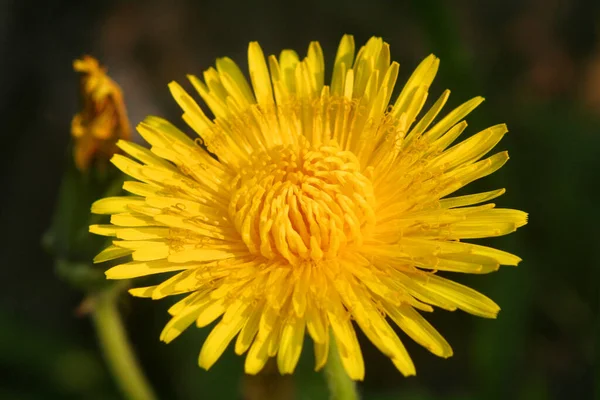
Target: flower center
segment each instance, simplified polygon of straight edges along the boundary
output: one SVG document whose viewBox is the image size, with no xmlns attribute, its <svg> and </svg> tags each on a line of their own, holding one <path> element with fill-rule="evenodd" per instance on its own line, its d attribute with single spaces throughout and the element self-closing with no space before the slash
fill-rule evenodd
<svg viewBox="0 0 600 400">
<path fill-rule="evenodd" d="M 364 236 L 375 223 L 373 186 L 370 179 L 361 172 L 358 160 L 351 152 L 343 151 L 334 143 L 315 148 L 305 145 L 287 147 L 281 146 L 253 154 L 246 166 L 242 167 L 233 182 L 233 194 L 229 207 L 229 214 L 251 253 L 271 259 L 283 258 L 293 265 L 312 260 L 317 261 L 334 258 L 344 247 L 361 245 Z"/>
</svg>

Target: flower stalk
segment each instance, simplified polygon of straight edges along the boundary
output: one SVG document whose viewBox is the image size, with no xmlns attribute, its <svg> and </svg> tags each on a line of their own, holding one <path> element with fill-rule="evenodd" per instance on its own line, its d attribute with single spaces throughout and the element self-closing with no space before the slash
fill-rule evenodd
<svg viewBox="0 0 600 400">
<path fill-rule="evenodd" d="M 357 391 L 355 382 L 351 379 L 345 370 L 341 360 L 334 335 L 331 335 L 330 339 L 329 352 L 327 361 L 324 368 L 324 372 L 330 393 L 330 400 L 359 400 L 360 398 Z"/>
<path fill-rule="evenodd" d="M 121 291 L 121 285 L 116 285 L 96 296 L 92 316 L 102 351 L 110 370 L 126 398 L 130 400 L 152 400 L 156 398 L 149 383 L 144 375 L 130 345 L 117 305 L 118 296 Z"/>
</svg>

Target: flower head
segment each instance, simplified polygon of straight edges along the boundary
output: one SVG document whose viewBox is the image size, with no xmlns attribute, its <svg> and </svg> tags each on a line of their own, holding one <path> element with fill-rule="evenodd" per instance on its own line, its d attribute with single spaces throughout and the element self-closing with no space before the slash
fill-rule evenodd
<svg viewBox="0 0 600 400">
<path fill-rule="evenodd" d="M 75 60 L 73 64 L 74 70 L 81 73 L 81 88 L 83 107 L 81 111 L 73 117 L 71 128 L 72 135 L 75 140 L 74 153 L 75 163 L 78 169 L 83 171 L 87 170 L 95 157 L 108 159 L 117 151 L 116 142 L 120 139 L 128 140 L 130 136 L 130 128 L 122 93 L 120 88 L 111 78 L 106 75 L 106 69 L 101 67 L 97 60 L 90 56 L 85 56 L 81 59 Z"/>
<path fill-rule="evenodd" d="M 466 126 L 464 117 L 484 100 L 478 97 L 468 101 L 441 118 L 437 118 L 450 93 L 446 90 L 424 115 L 420 115 L 440 61 L 431 54 L 418 66 L 395 101 L 389 104 L 400 65 L 390 61 L 389 45 L 374 37 L 355 54 L 353 37 L 344 36 L 338 49 L 330 85 L 324 85 L 325 68 L 320 44 L 311 42 L 305 59 L 288 49 L 266 60 L 258 43 L 249 44 L 250 85 L 234 62 L 224 57 L 204 73 L 204 81 L 189 75 L 189 80 L 215 116 L 212 121 L 181 86 L 171 82 L 170 91 L 183 110 L 183 119 L 201 138 L 193 140 L 165 120 L 149 116 L 137 129 L 151 145 L 151 150 L 121 140 L 118 145 L 133 158 L 115 154 L 112 163 L 134 179 L 123 186 L 132 196 L 105 198 L 93 204 L 92 212 L 112 215 L 110 225 L 93 225 L 91 232 L 116 237 L 112 245 L 97 256 L 98 262 L 131 255 L 132 260 L 107 270 L 108 279 L 124 279 L 160 273 L 176 273 L 159 285 L 132 289 L 132 295 L 156 299 L 184 293 L 185 297 L 168 310 L 172 317 L 160 338 L 169 343 L 194 322 L 201 328 L 219 319 L 200 351 L 199 364 L 208 370 L 236 336 L 235 353 L 246 355 L 245 372 L 259 373 L 269 357 L 276 357 L 280 373 L 292 373 L 300 356 L 306 331 L 314 341 L 317 370 L 326 362 L 331 330 L 347 373 L 355 380 L 364 378 L 364 363 L 352 320 L 405 376 L 416 373 L 410 357 L 390 322 L 439 357 L 452 356 L 450 344 L 420 315 L 437 307 L 449 310 L 460 309 L 481 317 L 494 318 L 500 308 L 486 296 L 439 275 L 438 271 L 482 274 L 497 270 L 500 265 L 516 265 L 521 259 L 503 251 L 461 241 L 507 234 L 526 223 L 526 213 L 482 204 L 504 193 L 504 189 L 449 198 L 458 189 L 499 169 L 508 159 L 506 151 L 484 158 L 508 130 L 503 124 L 490 127 L 451 147 Z"/>
</svg>

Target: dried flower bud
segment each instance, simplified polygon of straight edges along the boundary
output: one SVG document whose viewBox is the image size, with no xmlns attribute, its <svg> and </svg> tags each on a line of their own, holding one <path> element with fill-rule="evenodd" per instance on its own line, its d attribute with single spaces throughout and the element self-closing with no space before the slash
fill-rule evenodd
<svg viewBox="0 0 600 400">
<path fill-rule="evenodd" d="M 81 171 L 87 171 L 94 160 L 109 160 L 114 153 L 118 151 L 116 143 L 119 139 L 130 139 L 131 132 L 121 89 L 106 73 L 106 69 L 102 67 L 96 59 L 90 56 L 85 56 L 81 59 L 75 60 L 73 64 L 74 70 L 81 73 L 82 110 L 74 116 L 71 126 L 71 132 L 75 142 L 73 155 L 77 168 Z"/>
</svg>

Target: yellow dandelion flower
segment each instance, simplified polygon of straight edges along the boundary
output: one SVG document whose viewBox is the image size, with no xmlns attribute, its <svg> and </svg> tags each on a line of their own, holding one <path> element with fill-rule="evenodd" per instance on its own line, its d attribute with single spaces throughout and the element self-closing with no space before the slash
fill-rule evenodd
<svg viewBox="0 0 600 400">
<path fill-rule="evenodd" d="M 122 93 L 120 88 L 106 73 L 106 69 L 100 66 L 99 62 L 91 56 L 86 56 L 73 62 L 74 71 L 81 73 L 82 110 L 74 116 L 71 125 L 71 132 L 75 141 L 74 150 L 74 158 L 77 168 L 83 171 L 87 170 L 96 156 L 108 160 L 118 149 L 116 145 L 117 140 L 122 139 L 128 140 L 130 136 L 130 128 Z"/>
<path fill-rule="evenodd" d="M 437 271 L 483 274 L 497 270 L 500 265 L 515 265 L 521 260 L 510 253 L 461 241 L 507 234 L 526 223 L 526 213 L 483 203 L 503 194 L 505 189 L 448 198 L 452 192 L 499 169 L 509 159 L 505 151 L 483 158 L 507 132 L 506 124 L 492 126 L 451 147 L 467 125 L 463 118 L 484 100 L 480 96 L 468 101 L 435 122 L 450 93 L 446 90 L 424 115 L 419 117 L 440 62 L 433 54 L 420 63 L 393 104 L 389 102 L 400 67 L 390 60 L 389 44 L 372 37 L 356 54 L 353 36 L 344 36 L 337 51 L 330 85 L 324 85 L 325 69 L 321 45 L 312 41 L 303 60 L 291 49 L 266 59 L 258 43 L 250 43 L 248 53 L 250 85 L 234 61 L 224 57 L 204 73 L 204 81 L 190 74 L 189 80 L 215 116 L 212 121 L 185 90 L 174 81 L 168 87 L 183 110 L 183 119 L 201 138 L 193 140 L 164 119 L 149 116 L 137 129 L 152 146 L 150 150 L 121 140 L 117 145 L 132 158 L 116 154 L 111 161 L 132 178 L 123 188 L 133 195 L 101 199 L 91 207 L 94 213 L 111 215 L 111 225 L 93 225 L 90 232 L 115 237 L 113 244 L 94 259 L 99 262 L 131 255 L 132 260 L 107 270 L 108 279 L 126 279 L 167 272 L 177 272 L 159 285 L 132 289 L 131 295 L 156 299 L 172 295 L 187 294 L 168 311 L 172 316 L 160 336 L 168 344 L 193 323 L 202 328 L 218 320 L 198 355 L 200 367 L 210 369 L 235 337 L 235 353 L 246 353 L 245 372 L 257 374 L 270 357 L 277 357 L 278 370 L 285 375 L 294 372 L 307 331 L 314 343 L 317 370 L 326 363 L 331 331 L 348 376 L 359 381 L 365 376 L 363 359 L 352 320 L 404 375 L 415 375 L 415 366 L 390 322 L 437 356 L 452 356 L 450 344 L 419 314 L 438 308 L 458 310 L 493 319 L 500 309 L 492 300 L 469 288 L 440 276 Z"/>
</svg>

